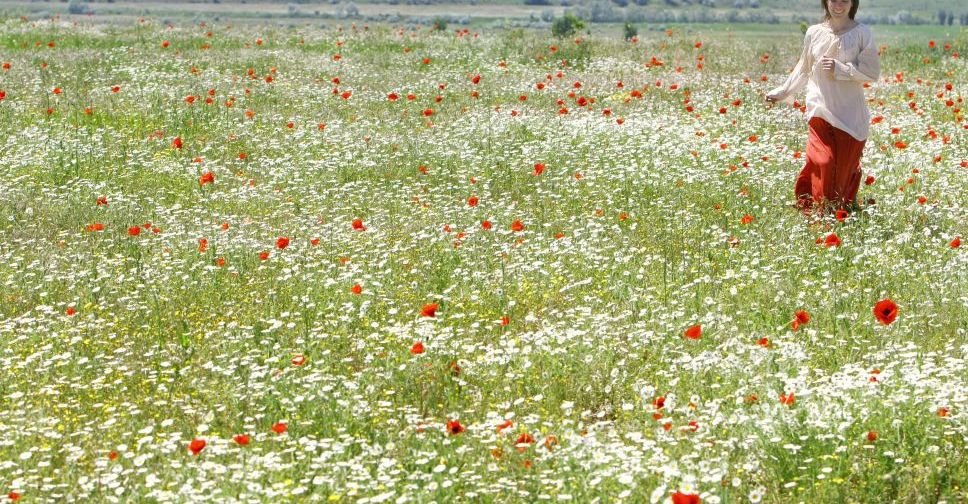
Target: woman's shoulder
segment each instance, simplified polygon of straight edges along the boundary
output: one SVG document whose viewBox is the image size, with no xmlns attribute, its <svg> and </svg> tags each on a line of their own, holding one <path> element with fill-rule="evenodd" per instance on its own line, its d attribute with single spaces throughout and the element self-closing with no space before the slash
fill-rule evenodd
<svg viewBox="0 0 968 504">
<path fill-rule="evenodd" d="M 867 44 L 873 38 L 873 34 L 870 27 L 863 23 L 858 23 L 849 33 L 854 39 L 859 40 L 861 44 Z"/>
</svg>

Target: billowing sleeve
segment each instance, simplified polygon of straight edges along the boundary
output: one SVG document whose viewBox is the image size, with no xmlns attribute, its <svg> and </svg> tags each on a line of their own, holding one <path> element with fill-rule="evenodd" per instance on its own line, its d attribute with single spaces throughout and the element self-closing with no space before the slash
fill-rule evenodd
<svg viewBox="0 0 968 504">
<path fill-rule="evenodd" d="M 808 30 L 805 35 L 802 53 L 797 64 L 784 83 L 767 94 L 777 96 L 778 101 L 793 103 L 793 96 L 797 94 L 808 82 L 813 65 L 812 56 L 810 49 L 812 38 L 812 30 Z"/>
<path fill-rule="evenodd" d="M 838 80 L 851 80 L 861 82 L 869 82 L 876 81 L 880 76 L 879 54 L 873 36 L 868 32 L 862 47 L 855 61 L 839 62 L 835 67 L 835 78 Z"/>
</svg>

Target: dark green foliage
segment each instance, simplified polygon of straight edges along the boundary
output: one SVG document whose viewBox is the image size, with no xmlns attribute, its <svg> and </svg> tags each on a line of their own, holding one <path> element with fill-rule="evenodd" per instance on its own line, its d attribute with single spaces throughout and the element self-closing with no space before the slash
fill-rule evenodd
<svg viewBox="0 0 968 504">
<path fill-rule="evenodd" d="M 552 34 L 556 37 L 570 37 L 585 26 L 584 21 L 570 13 L 566 12 L 562 17 L 554 20 L 552 24 Z"/>
<path fill-rule="evenodd" d="M 624 28 L 624 40 L 628 41 L 637 36 L 638 32 L 636 27 L 630 23 L 625 23 Z"/>
</svg>

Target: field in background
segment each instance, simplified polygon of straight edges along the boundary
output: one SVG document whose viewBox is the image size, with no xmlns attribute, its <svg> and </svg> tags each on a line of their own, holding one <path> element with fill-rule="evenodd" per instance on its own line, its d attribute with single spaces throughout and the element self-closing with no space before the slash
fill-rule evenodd
<svg viewBox="0 0 968 504">
<path fill-rule="evenodd" d="M 625 8 L 609 0 L 572 0 L 564 4 L 550 0 L 548 5 L 527 5 L 521 0 L 492 0 L 480 2 L 443 2 L 432 5 L 408 5 L 406 1 L 395 5 L 386 2 L 348 1 L 311 3 L 276 1 L 248 1 L 226 0 L 215 3 L 180 1 L 164 2 L 156 0 L 123 0 L 110 2 L 59 2 L 28 0 L 6 0 L 0 6 L 0 12 L 9 15 L 66 15 L 73 4 L 75 9 L 89 11 L 102 19 L 111 18 L 128 21 L 131 17 L 148 16 L 169 20 L 188 19 L 212 21 L 217 17 L 224 21 L 230 19 L 240 22 L 269 19 L 281 23 L 297 23 L 315 20 L 339 20 L 347 22 L 370 22 L 391 17 L 391 22 L 419 21 L 441 16 L 463 24 L 497 26 L 506 23 L 530 23 L 543 26 L 551 16 L 558 17 L 567 9 L 583 14 L 586 20 L 617 22 L 627 20 L 641 24 L 665 24 L 676 20 L 657 21 L 652 18 L 661 13 L 688 17 L 692 22 L 699 13 L 715 18 L 735 15 L 739 21 L 753 15 L 764 21 L 772 17 L 781 23 L 803 20 L 814 23 L 822 13 L 817 0 L 673 0 L 675 7 L 662 0 L 654 0 L 641 7 L 631 0 Z M 952 29 L 963 28 L 961 16 L 968 16 L 968 7 L 955 5 L 946 0 L 880 0 L 876 2 L 863 2 L 859 14 L 866 19 L 876 20 L 878 24 L 890 24 L 891 18 L 904 24 L 924 23 L 938 27 L 938 11 L 949 12 L 953 17 Z"/>
<path fill-rule="evenodd" d="M 416 502 L 959 502 L 968 498 L 968 254 L 968 124 L 964 115 L 966 31 L 926 32 L 924 27 L 874 27 L 883 47 L 881 78 L 867 91 L 874 121 L 864 160 L 860 210 L 848 215 L 807 218 L 792 208 L 792 183 L 802 164 L 806 129 L 800 110 L 762 103 L 799 56 L 798 26 L 685 25 L 645 31 L 631 43 L 596 25 L 591 35 L 553 40 L 546 30 L 464 30 L 390 25 L 240 23 L 94 18 L 0 21 L 0 238 L 0 496 L 19 502 L 235 501 Z"/>
</svg>

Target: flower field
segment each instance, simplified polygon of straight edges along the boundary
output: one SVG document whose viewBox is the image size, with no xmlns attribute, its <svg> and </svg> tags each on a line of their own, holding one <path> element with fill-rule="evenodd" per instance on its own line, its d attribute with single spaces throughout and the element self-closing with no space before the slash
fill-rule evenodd
<svg viewBox="0 0 968 504">
<path fill-rule="evenodd" d="M 763 97 L 796 62 L 802 38 L 795 25 L 782 40 L 672 28 L 628 41 L 597 35 L 561 40 L 542 32 L 453 30 L 361 25 L 280 28 L 142 20 L 121 25 L 6 19 L 0 23 L 0 364 L 0 496 L 19 502 L 771 502 L 963 502 L 968 496 L 968 253 L 968 121 L 962 96 L 968 83 L 968 31 L 937 40 L 900 38 L 882 44 L 881 79 L 867 90 L 873 121 L 863 163 L 862 208 L 849 214 L 804 217 L 793 206 L 792 184 L 805 159 L 806 125 L 797 107 L 764 105 Z"/>
</svg>

